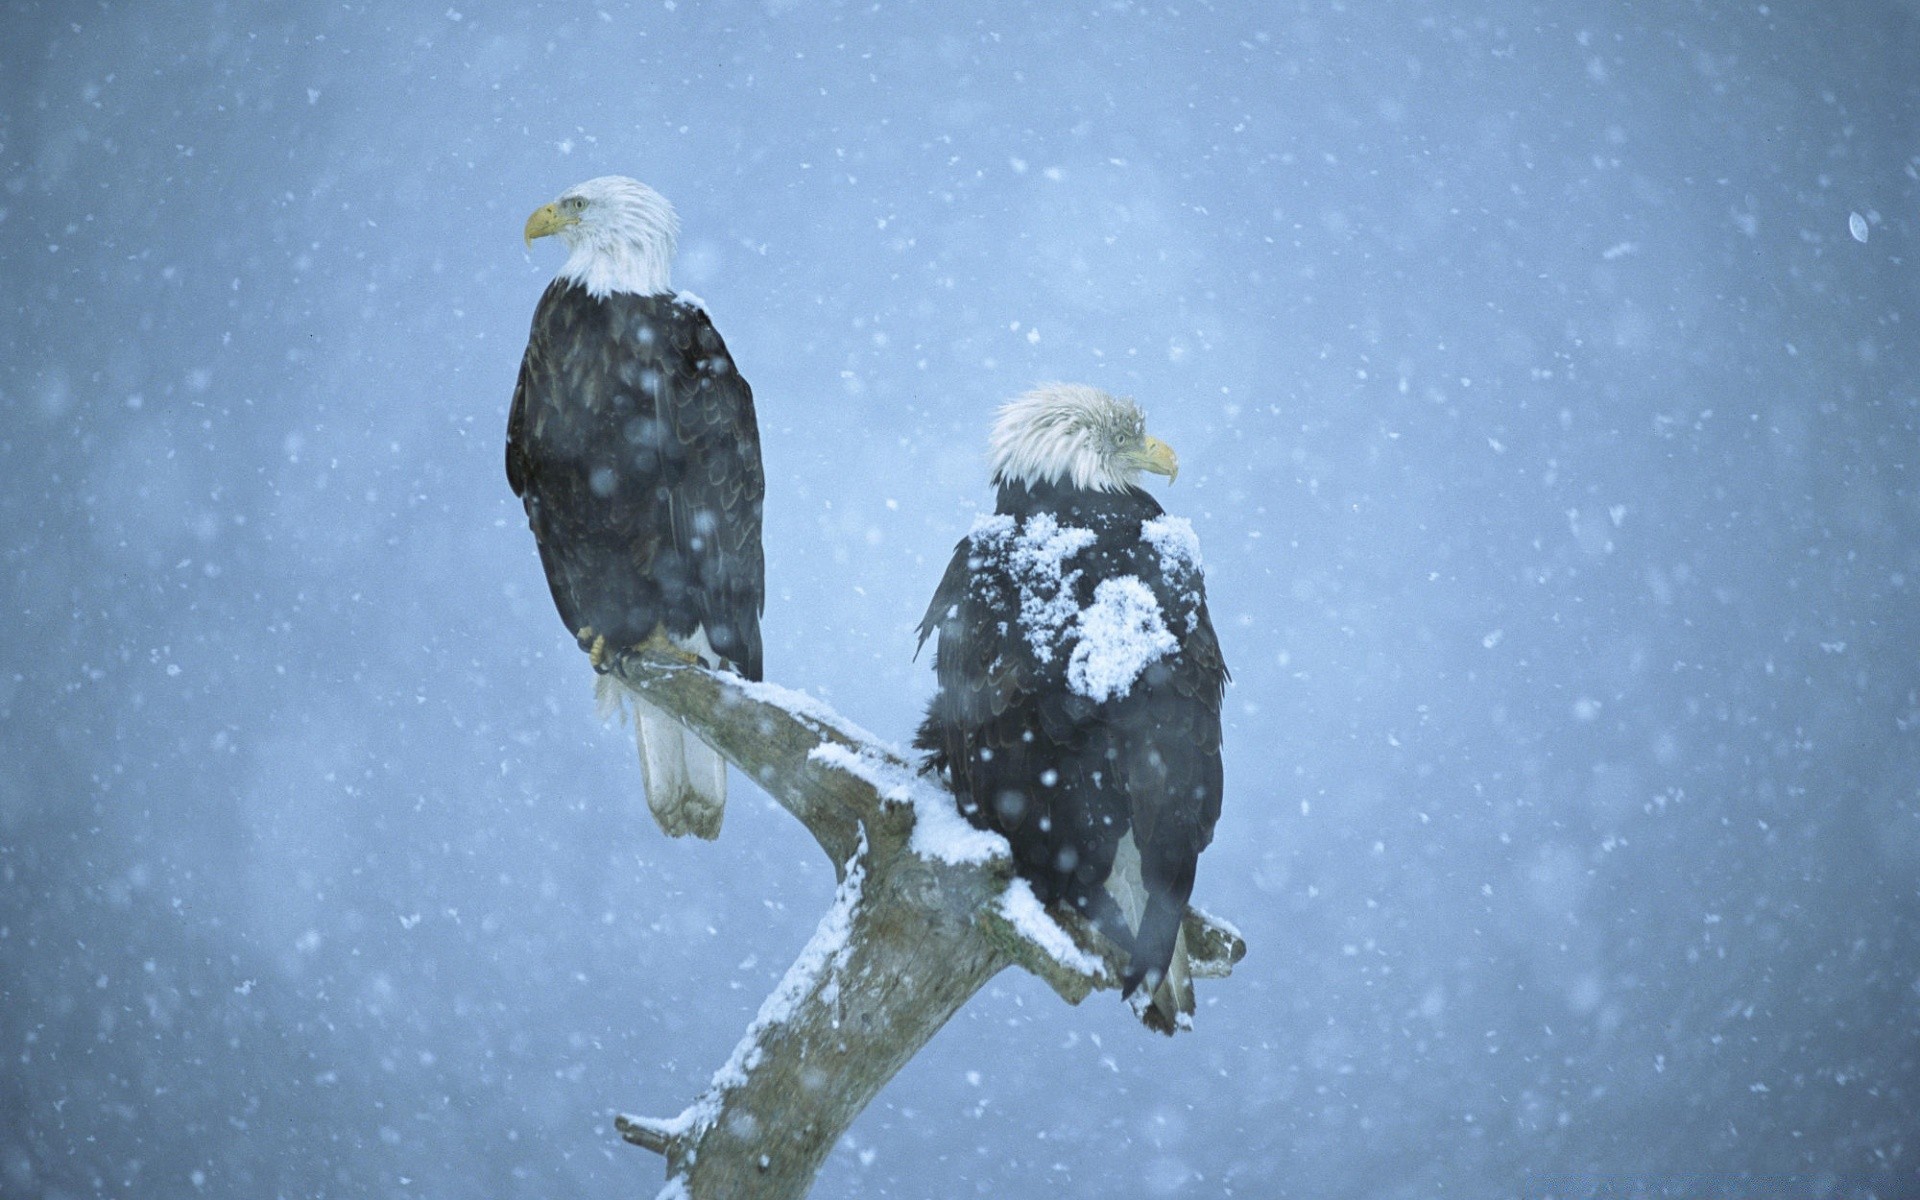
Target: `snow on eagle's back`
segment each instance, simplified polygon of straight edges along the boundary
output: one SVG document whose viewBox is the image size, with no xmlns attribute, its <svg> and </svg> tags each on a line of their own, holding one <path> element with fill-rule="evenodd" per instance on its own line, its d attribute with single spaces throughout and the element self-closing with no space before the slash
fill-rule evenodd
<svg viewBox="0 0 1920 1200">
<path fill-rule="evenodd" d="M 971 555 L 997 565 L 1017 590 L 1018 624 L 1038 664 L 1049 665 L 1059 653 L 1067 655 L 1066 680 L 1071 691 L 1100 703 L 1125 696 L 1148 665 L 1178 650 L 1178 640 L 1170 630 L 1152 589 L 1137 576 L 1122 575 L 1100 581 L 1089 606 L 1081 610 L 1076 595 L 1082 571 L 1071 566 L 1073 558 L 1096 542 L 1094 530 L 1060 524 L 1052 514 L 1040 512 L 1021 521 L 1006 513 L 978 516 L 969 534 Z M 1198 623 L 1201 561 L 1197 537 L 1188 519 L 1163 515 L 1141 523 L 1141 539 L 1157 553 L 1162 576 L 1179 597 L 1186 612 L 1184 632 L 1191 633 Z"/>
<path fill-rule="evenodd" d="M 1169 586 L 1182 595 L 1187 611 L 1185 624 L 1187 633 L 1193 633 L 1198 626 L 1200 597 L 1199 589 L 1203 570 L 1198 537 L 1189 519 L 1163 514 L 1142 523 L 1142 539 L 1158 552 L 1161 571 Z"/>
<path fill-rule="evenodd" d="M 970 536 L 974 554 L 994 559 L 1012 578 L 1019 593 L 1019 619 L 1037 662 L 1050 663 L 1065 631 L 1069 629 L 1078 610 L 1074 592 L 1081 572 L 1065 570 L 1066 561 L 1093 544 L 1097 537 L 1091 529 L 1060 525 L 1051 513 L 1034 513 L 1022 525 L 1006 514 L 977 518 Z"/>
<path fill-rule="evenodd" d="M 1153 591 L 1135 576 L 1120 576 L 1099 582 L 1092 605 L 1078 614 L 1075 628 L 1078 636 L 1069 660 L 1067 676 L 1070 689 L 1099 703 L 1125 696 L 1149 664 L 1177 650 L 1178 642 L 1167 629 Z"/>
<path fill-rule="evenodd" d="M 1163 515 L 1141 523 L 1142 538 L 1158 552 L 1162 571 L 1171 579 L 1181 579 L 1201 571 L 1202 564 L 1198 537 L 1189 519 L 1170 515 Z"/>
</svg>

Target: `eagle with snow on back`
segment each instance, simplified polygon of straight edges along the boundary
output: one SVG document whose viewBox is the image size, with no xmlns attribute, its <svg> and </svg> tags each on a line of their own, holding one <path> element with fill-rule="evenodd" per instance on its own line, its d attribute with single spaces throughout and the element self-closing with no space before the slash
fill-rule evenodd
<svg viewBox="0 0 1920 1200">
<path fill-rule="evenodd" d="M 559 615 L 594 663 L 603 711 L 631 704 L 649 808 L 666 834 L 717 837 L 724 812 L 727 765 L 705 742 L 606 674 L 612 652 L 628 648 L 667 648 L 711 666 L 724 665 L 755 681 L 762 677 L 761 617 L 765 593 L 761 536 L 764 481 L 752 395 L 699 300 L 671 291 L 669 278 L 679 222 L 663 196 L 630 178 L 608 176 L 577 184 L 527 218 L 525 240 L 558 234 L 570 254 L 536 308 L 509 416 L 505 465 L 509 484 L 522 499 Z"/>
<path fill-rule="evenodd" d="M 1042 903 L 1071 905 L 1129 954 L 1123 990 L 1149 1027 L 1168 1033 L 1189 1024 L 1194 1005 L 1182 925 L 1200 853 L 1210 841 L 1222 805 L 1221 704 L 1228 675 L 1207 610 L 1197 541 L 1189 522 L 1169 515 L 1136 483 L 1143 471 L 1175 477 L 1178 459 L 1166 444 L 1145 434 L 1143 415 L 1134 403 L 1079 384 L 1039 386 L 1001 409 L 990 440 L 997 511 L 979 519 L 958 546 L 919 628 L 921 642 L 937 631 L 937 690 L 915 740 L 931 768 L 947 778 L 966 818 L 1009 839 L 1019 873 Z"/>
</svg>

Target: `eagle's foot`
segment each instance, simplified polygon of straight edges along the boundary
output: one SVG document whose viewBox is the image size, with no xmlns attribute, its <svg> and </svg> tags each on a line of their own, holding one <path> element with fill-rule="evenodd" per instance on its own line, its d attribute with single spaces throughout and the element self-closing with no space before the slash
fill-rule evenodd
<svg viewBox="0 0 1920 1200">
<path fill-rule="evenodd" d="M 687 666 L 700 665 L 702 661 L 698 655 L 671 641 L 664 627 L 657 624 L 652 633 L 642 642 L 631 648 L 634 653 L 655 653 Z"/>
<path fill-rule="evenodd" d="M 591 664 L 596 672 L 605 673 L 609 668 L 612 656 L 606 638 L 595 631 L 591 625 L 581 627 L 575 635 L 581 649 L 587 653 Z"/>
<path fill-rule="evenodd" d="M 646 639 L 625 648 L 624 652 L 638 655 L 652 653 L 684 665 L 700 665 L 702 661 L 697 654 L 673 642 L 662 626 L 657 626 Z M 580 648 L 587 653 L 595 671 L 604 674 L 611 670 L 615 658 L 623 651 L 588 624 L 580 628 L 575 635 Z"/>
</svg>

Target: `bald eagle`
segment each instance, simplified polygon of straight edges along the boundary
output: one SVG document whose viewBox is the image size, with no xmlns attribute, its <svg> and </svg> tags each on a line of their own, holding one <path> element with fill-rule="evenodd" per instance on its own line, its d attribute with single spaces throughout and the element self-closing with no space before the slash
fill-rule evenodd
<svg viewBox="0 0 1920 1200">
<path fill-rule="evenodd" d="M 1148 1025 L 1165 1033 L 1189 1023 L 1193 1000 L 1181 927 L 1201 850 L 1210 842 L 1222 801 L 1221 704 L 1228 675 L 1207 609 L 1197 542 L 1189 522 L 1169 515 L 1136 483 L 1143 471 L 1175 478 L 1178 460 L 1167 444 L 1147 435 L 1136 405 L 1087 386 L 1055 384 L 1034 389 L 1001 409 L 989 443 L 998 505 L 960 542 L 919 627 L 921 643 L 937 631 L 937 690 L 915 740 L 931 769 L 945 776 L 970 822 L 1008 837 L 1020 873 L 1044 904 L 1064 903 L 1085 914 L 1129 955 L 1122 987 Z"/>
<path fill-rule="evenodd" d="M 661 643 L 759 681 L 763 670 L 759 619 L 765 603 L 761 536 L 764 481 L 751 391 L 699 300 L 670 290 L 669 273 L 679 225 L 672 206 L 658 192 L 629 178 L 601 177 L 576 185 L 527 218 L 525 240 L 558 234 L 570 254 L 536 308 L 510 412 L 505 460 L 509 484 L 523 502 L 559 615 L 601 673 L 597 685 L 604 708 L 631 702 L 648 804 L 666 833 L 717 837 L 724 811 L 726 764 L 711 748 L 605 673 L 611 650 Z"/>
</svg>

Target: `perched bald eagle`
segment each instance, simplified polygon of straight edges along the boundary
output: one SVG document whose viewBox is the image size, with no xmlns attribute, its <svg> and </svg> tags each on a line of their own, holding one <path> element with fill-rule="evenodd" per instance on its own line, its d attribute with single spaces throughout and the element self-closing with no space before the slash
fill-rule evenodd
<svg viewBox="0 0 1920 1200">
<path fill-rule="evenodd" d="M 1222 801 L 1221 703 L 1228 676 L 1208 613 L 1197 542 L 1189 522 L 1170 516 L 1136 482 L 1143 471 L 1175 477 L 1178 459 L 1165 443 L 1146 435 L 1142 413 L 1133 403 L 1085 386 L 1052 384 L 1031 391 L 1001 409 L 990 440 L 997 505 L 959 544 L 919 628 L 921 642 L 937 631 L 937 691 L 916 739 L 931 768 L 946 775 L 967 819 L 1010 839 L 1018 869 L 1043 903 L 1072 905 L 1130 954 L 1122 986 L 1149 1025 L 1169 1034 L 1194 1011 L 1181 927 L 1200 852 L 1210 842 Z"/>
<path fill-rule="evenodd" d="M 609 650 L 661 642 L 755 680 L 761 679 L 764 576 L 761 536 L 764 481 L 751 392 L 698 299 L 670 290 L 669 273 L 679 224 L 671 205 L 656 191 L 629 178 L 604 176 L 579 184 L 534 212 L 525 223 L 525 240 L 558 234 L 570 255 L 538 303 L 511 407 L 505 456 L 509 484 L 523 501 L 559 615 L 595 665 L 603 707 L 631 702 L 649 806 L 665 833 L 717 837 L 724 811 L 726 763 L 704 742 L 605 674 Z"/>
</svg>

